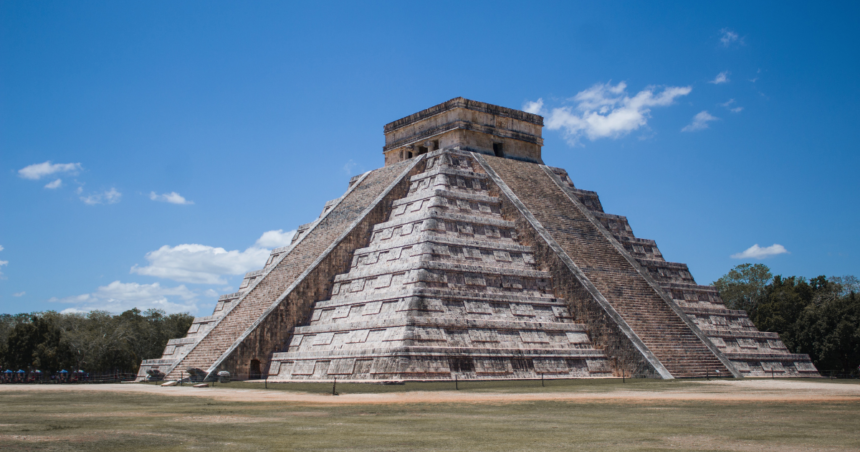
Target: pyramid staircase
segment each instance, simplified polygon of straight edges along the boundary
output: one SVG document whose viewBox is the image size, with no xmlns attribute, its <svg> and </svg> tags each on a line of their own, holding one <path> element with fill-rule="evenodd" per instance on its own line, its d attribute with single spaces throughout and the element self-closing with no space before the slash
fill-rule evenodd
<svg viewBox="0 0 860 452">
<path fill-rule="evenodd" d="M 287 352 L 273 354 L 268 379 L 279 381 L 344 379 L 353 381 L 460 379 L 508 379 L 593 377 L 611 375 L 607 357 L 590 343 L 585 325 L 574 321 L 564 301 L 553 296 L 550 274 L 536 269 L 532 250 L 518 243 L 515 223 L 502 219 L 499 198 L 488 195 L 488 176 L 473 171 L 474 160 L 470 156 L 450 153 L 427 155 L 424 172 L 412 176 L 408 195 L 393 202 L 391 214 L 384 222 L 374 225 L 368 246 L 355 250 L 349 272 L 335 276 L 331 299 L 316 302 L 308 325 L 296 327 Z"/>
<path fill-rule="evenodd" d="M 626 217 L 604 213 L 596 192 L 577 189 L 563 169 L 481 156 L 481 160 L 503 179 L 582 271 L 649 349 L 674 377 L 699 377 L 717 374 L 739 376 L 819 376 L 808 355 L 789 353 L 776 333 L 759 332 L 744 312 L 726 309 L 714 287 L 697 285 L 685 264 L 666 262 L 653 240 L 635 238 Z"/>
<path fill-rule="evenodd" d="M 145 378 L 147 370 L 156 370 L 170 379 L 178 379 L 194 371 L 200 374 L 211 375 L 222 366 L 239 375 L 254 376 L 245 355 L 258 356 L 260 349 L 278 349 L 283 347 L 294 324 L 304 319 L 314 294 L 328 292 L 330 285 L 326 278 L 319 275 L 344 266 L 345 253 L 356 247 L 353 242 L 362 240 L 359 236 L 365 223 L 384 213 L 385 197 L 393 195 L 418 161 L 410 161 L 382 168 L 352 179 L 348 190 L 342 197 L 327 203 L 319 219 L 303 227 L 290 246 L 273 251 L 266 268 L 247 274 L 239 293 L 220 297 L 216 311 L 204 328 L 191 332 L 189 337 L 171 342 L 160 359 L 143 361 L 138 375 L 140 379 Z M 296 298 L 303 298 L 301 303 L 291 302 Z M 237 364 L 235 360 L 241 360 L 245 364 Z M 180 347 L 176 342 L 184 342 Z"/>
</svg>

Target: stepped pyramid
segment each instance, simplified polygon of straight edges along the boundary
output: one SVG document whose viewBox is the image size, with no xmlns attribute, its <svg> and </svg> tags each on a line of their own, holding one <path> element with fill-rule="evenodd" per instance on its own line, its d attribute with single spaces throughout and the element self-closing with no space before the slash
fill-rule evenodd
<svg viewBox="0 0 860 452">
<path fill-rule="evenodd" d="M 139 377 L 154 369 L 176 380 L 192 369 L 211 378 L 222 369 L 240 378 L 267 378 L 273 381 L 319 381 L 323 380 L 382 381 L 453 379 L 587 378 L 625 375 L 668 379 L 711 376 L 819 376 L 807 355 L 790 354 L 775 333 L 759 332 L 743 311 L 727 310 L 713 287 L 697 285 L 685 264 L 665 262 L 654 241 L 635 237 L 625 217 L 605 213 L 596 193 L 576 188 L 564 170 L 543 165 L 541 155 L 543 117 L 459 97 L 386 125 L 385 167 L 353 178 L 343 197 L 327 202 L 318 220 L 300 227 L 291 245 L 273 251 L 264 269 L 246 274 L 238 293 L 221 296 L 212 316 L 196 318 L 186 338 L 170 340 L 161 358 L 143 361 Z"/>
</svg>

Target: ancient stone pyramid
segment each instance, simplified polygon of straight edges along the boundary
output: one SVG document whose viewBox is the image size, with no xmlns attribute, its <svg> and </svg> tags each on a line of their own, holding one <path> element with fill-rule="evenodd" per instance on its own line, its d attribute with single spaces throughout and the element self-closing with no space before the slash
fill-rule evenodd
<svg viewBox="0 0 860 452">
<path fill-rule="evenodd" d="M 144 360 L 139 376 L 156 369 L 172 380 L 193 371 L 212 378 L 223 369 L 240 378 L 268 378 L 272 381 L 324 380 L 383 381 L 451 379 L 508 379 L 631 376 L 665 378 L 717 376 L 819 376 L 807 355 L 790 354 L 775 333 L 758 332 L 743 311 L 727 310 L 713 287 L 696 285 L 685 264 L 665 262 L 654 241 L 635 237 L 625 217 L 604 213 L 596 193 L 576 188 L 564 170 L 541 164 L 541 116 L 457 98 L 386 125 L 385 166 L 352 179 L 345 195 L 327 203 L 317 221 L 301 226 L 291 245 L 273 251 L 264 269 L 246 274 L 239 292 L 221 297 L 211 317 L 196 318 L 186 338 L 171 340 L 160 359 Z"/>
</svg>

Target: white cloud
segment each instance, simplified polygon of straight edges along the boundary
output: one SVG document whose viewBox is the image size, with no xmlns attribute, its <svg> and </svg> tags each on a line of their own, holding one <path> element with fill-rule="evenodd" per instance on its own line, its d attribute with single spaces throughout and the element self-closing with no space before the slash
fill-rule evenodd
<svg viewBox="0 0 860 452">
<path fill-rule="evenodd" d="M 600 138 L 618 138 L 646 125 L 650 116 L 651 108 L 671 105 L 677 97 L 684 96 L 691 92 L 691 87 L 666 87 L 659 91 L 656 87 L 648 87 L 631 97 L 627 95 L 625 82 L 620 82 L 614 86 L 609 83 L 596 85 L 579 93 L 569 101 L 575 102 L 575 106 L 566 106 L 552 109 L 548 115 L 543 110 L 543 101 L 527 102 L 524 107 L 532 113 L 541 113 L 547 116 L 546 127 L 550 130 L 562 130 L 569 144 L 577 145 L 583 135 L 593 141 Z"/>
<path fill-rule="evenodd" d="M 753 246 L 742 252 L 731 255 L 730 257 L 734 259 L 762 259 L 776 255 L 788 253 L 787 249 L 783 246 L 779 244 L 775 244 L 768 247 L 761 248 L 758 244 L 754 244 Z"/>
<path fill-rule="evenodd" d="M 281 229 L 278 230 L 275 230 L 264 232 L 261 237 L 257 240 L 255 245 L 258 247 L 267 248 L 277 248 L 291 244 L 292 239 L 296 232 L 296 230 L 287 231 L 285 232 Z"/>
<path fill-rule="evenodd" d="M 720 41 L 724 47 L 729 47 L 733 43 L 738 42 L 742 44 L 743 41 L 736 32 L 727 28 L 720 29 L 721 34 Z"/>
<path fill-rule="evenodd" d="M 263 248 L 251 247 L 243 251 L 234 250 L 228 251 L 223 248 L 194 244 L 183 244 L 172 247 L 166 245 L 154 251 L 147 253 L 145 257 L 151 265 L 144 267 L 133 266 L 130 272 L 134 273 L 184 282 L 206 284 L 225 284 L 227 280 L 221 279 L 222 275 L 240 275 L 263 266 L 269 255 L 269 251 Z"/>
<path fill-rule="evenodd" d="M 9 262 L 7 261 L 0 260 L 0 267 L 8 265 Z M 5 279 L 5 278 L 2 271 L 0 271 L 0 279 Z M 1 251 L 5 248 L 2 246 L 0 246 L 0 251 Z"/>
<path fill-rule="evenodd" d="M 76 190 L 76 194 L 80 195 L 83 191 L 83 187 L 82 186 L 78 186 Z"/>
<path fill-rule="evenodd" d="M 87 196 L 81 196 L 80 199 L 85 203 L 89 205 L 95 205 L 104 203 L 109 204 L 118 203 L 123 195 L 114 188 L 110 189 L 101 193 L 94 193 Z"/>
<path fill-rule="evenodd" d="M 721 72 L 716 76 L 714 80 L 708 82 L 708 83 L 717 84 L 722 84 L 727 83 L 730 81 L 728 77 L 730 73 L 729 71 L 724 71 L 722 72 Z"/>
<path fill-rule="evenodd" d="M 544 102 L 541 97 L 536 101 L 528 101 L 523 104 L 522 110 L 528 113 L 536 114 L 540 114 L 543 109 Z"/>
<path fill-rule="evenodd" d="M 25 179 L 36 180 L 52 174 L 66 172 L 73 174 L 77 174 L 82 168 L 80 163 L 53 164 L 49 161 L 47 161 L 42 163 L 30 165 L 18 171 L 20 177 Z"/>
<path fill-rule="evenodd" d="M 706 111 L 702 111 L 694 116 L 692 123 L 686 126 L 682 130 L 682 132 L 687 132 L 701 130 L 708 128 L 708 123 L 720 119 L 711 115 Z"/>
<path fill-rule="evenodd" d="M 181 285 L 173 288 L 163 287 L 157 282 L 152 284 L 124 283 L 117 280 L 105 286 L 101 286 L 95 292 L 61 299 L 52 298 L 48 301 L 77 305 L 61 312 L 85 312 L 93 310 L 102 310 L 117 313 L 125 311 L 136 307 L 141 310 L 153 308 L 163 310 L 169 313 L 184 312 L 196 312 L 198 294 Z"/>
<path fill-rule="evenodd" d="M 150 265 L 143 267 L 135 265 L 131 269 L 131 273 L 158 277 L 183 282 L 205 284 L 226 284 L 225 275 L 240 275 L 263 267 L 270 253 L 270 249 L 288 244 L 296 231 L 285 232 L 279 230 L 265 232 L 254 245 L 243 251 L 234 250 L 228 251 L 223 248 L 196 244 L 183 244 L 172 247 L 166 245 L 154 251 L 147 253 L 145 257 Z"/>
<path fill-rule="evenodd" d="M 167 193 L 159 195 L 152 191 L 149 196 L 151 200 L 164 202 L 181 205 L 190 205 L 195 203 L 188 200 L 179 194 L 175 192 Z"/>
<path fill-rule="evenodd" d="M 11 295 L 14 297 L 20 297 L 25 295 L 27 293 L 24 291 L 20 292 L 18 292 Z"/>
<path fill-rule="evenodd" d="M 62 181 L 61 179 L 57 179 L 45 185 L 44 188 L 49 189 L 54 189 L 58 188 L 62 185 Z"/>
</svg>

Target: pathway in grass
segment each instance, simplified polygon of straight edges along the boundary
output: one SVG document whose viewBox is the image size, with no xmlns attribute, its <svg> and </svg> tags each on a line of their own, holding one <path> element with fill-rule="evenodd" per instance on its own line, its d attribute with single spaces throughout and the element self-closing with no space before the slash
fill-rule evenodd
<svg viewBox="0 0 860 452">
<path fill-rule="evenodd" d="M 106 392 L 143 393 L 157 395 L 203 397 L 226 401 L 319 403 L 324 404 L 358 404 L 487 402 L 496 403 L 549 400 L 554 401 L 666 400 L 687 401 L 750 401 L 801 402 L 860 401 L 860 381 L 799 379 L 795 380 L 744 379 L 740 380 L 664 380 L 642 379 L 628 380 L 624 383 L 617 379 L 599 380 L 563 380 L 545 381 L 461 382 L 457 391 L 452 383 L 408 383 L 404 385 L 337 384 L 338 397 L 332 397 L 333 384 L 329 383 L 307 383 L 273 384 L 238 382 L 219 384 L 206 388 L 196 388 L 189 386 L 162 387 L 155 384 L 71 385 L 0 385 L 0 395 L 5 391 L 59 392 Z"/>
</svg>

